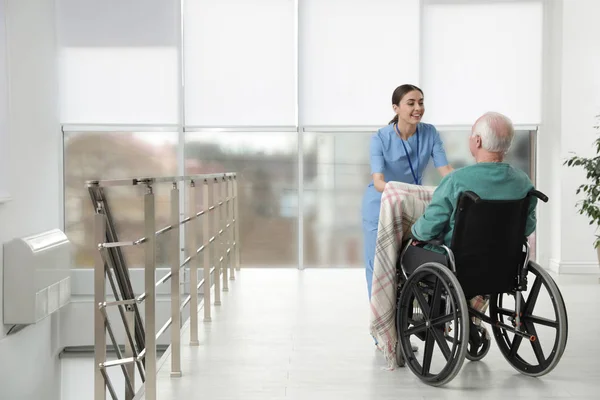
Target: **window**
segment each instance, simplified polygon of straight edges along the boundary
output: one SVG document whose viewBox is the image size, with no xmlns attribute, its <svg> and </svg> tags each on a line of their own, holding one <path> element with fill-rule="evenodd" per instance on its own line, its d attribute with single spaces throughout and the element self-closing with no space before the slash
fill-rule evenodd
<svg viewBox="0 0 600 400">
<path fill-rule="evenodd" d="M 432 1 L 424 6 L 423 27 L 423 56 L 422 71 L 427 110 L 426 115 L 427 121 L 441 125 L 464 124 L 471 125 L 477 117 L 487 111 L 498 111 L 510 117 L 515 124 L 535 124 L 541 121 L 542 4 L 538 1 L 474 3 L 457 2 L 453 4 Z"/>
<path fill-rule="evenodd" d="M 467 129 L 484 111 L 499 111 L 509 116 L 516 125 L 537 125 L 541 116 L 542 1 L 380 0 L 186 0 L 180 10 L 180 0 L 57 0 L 61 120 L 65 126 L 65 229 L 77 247 L 77 264 L 91 267 L 93 258 L 91 218 L 94 212 L 84 182 L 96 178 L 124 178 L 139 175 L 177 175 L 185 165 L 185 174 L 233 171 L 239 173 L 242 258 L 245 266 L 296 266 L 299 260 L 306 266 L 363 266 L 361 206 L 364 191 L 371 179 L 368 151 L 370 136 L 393 117 L 391 98 L 394 88 L 409 82 L 424 88 L 427 122 L 434 123 L 442 135 L 450 162 L 456 168 L 472 162 L 466 144 Z M 143 217 L 127 208 L 138 192 L 107 189 L 124 240 L 141 235 Z M 533 133 L 519 130 L 507 161 L 533 175 Z M 156 188 L 166 203 L 157 203 L 158 224 L 168 224 L 168 188 Z M 439 176 L 431 164 L 423 179 L 428 186 L 439 183 Z M 131 248 L 125 252 L 131 266 L 142 262 L 142 254 Z M 166 260 L 159 247 L 158 263 Z"/>
<path fill-rule="evenodd" d="M 303 245 L 304 263 L 306 267 L 364 267 L 361 206 L 364 193 L 371 180 L 370 172 L 369 145 L 373 132 L 331 132 L 304 132 L 303 137 L 303 157 L 304 161 L 303 206 L 304 240 Z"/>
<path fill-rule="evenodd" d="M 391 98 L 394 88 L 405 83 L 418 84 L 419 74 L 420 7 L 418 0 L 304 0 L 300 3 L 299 41 L 300 67 L 299 71 L 300 95 L 299 103 L 301 124 L 311 126 L 348 126 L 383 125 L 393 117 Z"/>
<path fill-rule="evenodd" d="M 186 0 L 184 15 L 185 101 L 186 126 L 296 126 L 296 50 L 294 37 L 295 27 L 295 4 L 290 0 Z"/>
<path fill-rule="evenodd" d="M 57 6 L 61 111 L 60 122 L 86 124 L 178 124 L 178 31 L 179 21 L 178 0 L 133 0 L 125 1 L 111 0 L 107 1 L 89 0 L 59 0 Z"/>
<path fill-rule="evenodd" d="M 85 184 L 87 180 L 104 179 L 121 179 L 146 176 L 170 176 L 177 175 L 177 146 L 178 134 L 174 132 L 66 132 L 64 138 L 65 232 L 75 247 L 75 263 L 77 267 L 92 268 L 97 247 L 94 243 L 94 207 Z M 108 200 L 117 233 L 121 241 L 134 240 L 144 237 L 144 222 L 143 191 L 141 187 L 124 186 L 104 188 Z M 170 183 L 154 185 L 156 197 L 156 226 L 161 228 L 170 224 Z M 144 262 L 143 246 L 122 248 L 128 267 L 142 267 Z M 168 255 L 164 249 L 167 243 L 166 239 L 157 241 L 157 267 L 168 265 Z"/>
<path fill-rule="evenodd" d="M 234 171 L 239 175 L 238 188 L 240 220 L 239 228 L 241 247 L 240 256 L 245 267 L 259 266 L 264 267 L 298 266 L 298 132 L 237 132 L 200 131 L 186 132 L 185 147 L 186 175 Z"/>
</svg>

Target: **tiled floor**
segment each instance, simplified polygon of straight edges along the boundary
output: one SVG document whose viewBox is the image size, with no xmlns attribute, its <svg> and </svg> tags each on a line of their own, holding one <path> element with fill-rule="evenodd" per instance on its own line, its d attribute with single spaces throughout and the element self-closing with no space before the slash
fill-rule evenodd
<svg viewBox="0 0 600 400">
<path fill-rule="evenodd" d="M 296 399 L 300 400 L 335 399 L 496 399 L 511 398 L 598 399 L 600 388 L 600 285 L 597 278 L 559 283 L 569 311 L 569 342 L 561 362 L 554 371 L 542 378 L 529 378 L 518 373 L 504 360 L 494 343 L 490 352 L 483 361 L 476 363 L 466 361 L 459 375 L 449 384 L 441 388 L 425 386 L 405 368 L 389 372 L 382 369 L 385 364 L 381 353 L 377 352 L 368 333 L 368 307 L 363 271 L 354 269 L 324 269 L 300 271 L 293 269 L 247 269 L 240 272 L 237 279 L 223 296 L 223 305 L 213 309 L 213 321 L 206 324 L 200 321 L 200 347 L 189 347 L 186 339 L 182 352 L 183 378 L 170 378 L 170 359 L 159 372 L 158 391 L 160 400 L 219 399 Z M 185 330 L 184 339 L 190 334 Z"/>
</svg>

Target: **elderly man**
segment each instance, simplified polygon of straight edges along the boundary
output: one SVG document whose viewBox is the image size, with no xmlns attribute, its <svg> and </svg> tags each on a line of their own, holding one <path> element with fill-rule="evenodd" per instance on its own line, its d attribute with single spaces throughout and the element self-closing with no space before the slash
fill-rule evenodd
<svg viewBox="0 0 600 400">
<path fill-rule="evenodd" d="M 445 177 L 433 193 L 432 200 L 421 217 L 411 227 L 412 236 L 417 240 L 431 240 L 442 236 L 446 245 L 450 245 L 455 221 L 455 214 L 459 196 L 463 191 L 472 191 L 482 198 L 488 200 L 511 200 L 525 197 L 534 185 L 525 173 L 503 162 L 505 154 L 510 148 L 514 134 L 513 125 L 509 118 L 499 113 L 489 112 L 479 118 L 473 126 L 469 142 L 469 148 L 477 163 L 457 170 Z M 527 237 L 534 232 L 536 225 L 535 209 L 537 204 L 537 200 L 534 196 L 529 207 L 525 233 Z M 470 299 L 470 305 L 484 313 L 490 300 L 481 296 Z M 470 333 L 470 342 L 477 347 L 481 346 L 483 339 L 472 326 Z M 480 326 L 481 320 L 472 317 L 472 324 Z M 487 331 L 481 326 L 482 333 L 489 337 Z"/>
<path fill-rule="evenodd" d="M 511 120 L 502 114 L 489 112 L 479 118 L 472 127 L 472 133 L 469 139 L 469 146 L 471 153 L 475 159 L 476 164 L 456 170 L 445 177 L 433 193 L 431 202 L 426 208 L 424 213 L 413 225 L 411 229 L 412 235 L 416 240 L 431 240 L 443 236 L 445 244 L 449 245 L 451 241 L 457 201 L 462 191 L 473 191 L 482 198 L 488 200 L 511 200 L 525 197 L 534 186 L 526 174 L 504 162 L 504 157 L 511 145 L 514 134 L 514 130 Z M 536 223 L 535 208 L 537 204 L 537 198 L 532 198 L 526 225 L 526 236 L 531 235 L 535 229 Z"/>
</svg>

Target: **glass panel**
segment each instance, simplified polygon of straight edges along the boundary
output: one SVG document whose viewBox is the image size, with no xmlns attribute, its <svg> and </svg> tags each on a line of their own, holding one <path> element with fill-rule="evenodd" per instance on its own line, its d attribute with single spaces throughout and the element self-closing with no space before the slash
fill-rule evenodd
<svg viewBox="0 0 600 400">
<path fill-rule="evenodd" d="M 306 267 L 363 267 L 363 244 L 361 210 L 361 203 L 365 188 L 370 182 L 369 140 L 373 133 L 305 133 L 303 139 L 304 163 L 304 204 L 303 209 L 304 231 L 304 261 Z M 453 168 L 460 168 L 474 163 L 468 148 L 469 131 L 440 131 L 449 160 Z M 524 171 L 531 177 L 531 144 L 529 131 L 517 131 L 511 152 L 507 155 L 507 162 Z M 440 183 L 441 178 L 431 162 L 424 175 L 424 184 L 434 186 Z M 529 240 L 535 252 L 535 236 Z"/>
<path fill-rule="evenodd" d="M 298 267 L 298 230 L 297 226 L 298 208 L 298 136 L 296 132 L 291 133 L 221 132 L 187 132 L 185 139 L 185 162 L 186 174 L 199 174 L 221 172 L 237 172 L 239 177 L 238 186 L 240 219 L 241 261 L 244 267 Z"/>
<path fill-rule="evenodd" d="M 470 153 L 468 143 L 468 139 L 471 133 L 470 131 L 445 131 L 439 130 L 450 165 L 455 169 L 474 164 L 474 160 Z M 512 146 L 505 159 L 506 162 L 523 171 L 535 182 L 532 173 L 533 160 L 531 158 L 531 131 L 515 131 L 515 135 Z M 423 178 L 423 184 L 435 186 L 441 181 L 441 177 L 430 161 Z"/>
<path fill-rule="evenodd" d="M 86 180 L 99 179 L 116 179 L 146 176 L 168 176 L 177 175 L 177 146 L 178 134 L 174 132 L 137 132 L 133 133 L 111 132 L 69 132 L 64 135 L 65 207 L 65 226 L 66 234 L 75 246 L 75 263 L 77 267 L 93 268 L 95 248 L 93 223 L 94 209 L 85 183 Z M 108 187 L 105 192 L 112 212 L 119 240 L 132 240 L 143 237 L 144 224 L 143 201 L 144 187 Z M 155 184 L 157 229 L 169 224 L 171 184 Z M 128 267 L 141 267 L 144 259 L 143 246 L 125 248 L 123 252 Z M 159 239 L 157 245 L 157 266 L 164 266 L 167 261 L 167 255 L 163 249 L 166 241 Z"/>
<path fill-rule="evenodd" d="M 364 266 L 361 207 L 362 196 L 370 180 L 369 142 L 372 133 L 305 133 L 303 141 L 304 161 L 304 204 L 303 209 L 304 231 L 304 262 L 306 267 L 360 267 Z"/>
</svg>

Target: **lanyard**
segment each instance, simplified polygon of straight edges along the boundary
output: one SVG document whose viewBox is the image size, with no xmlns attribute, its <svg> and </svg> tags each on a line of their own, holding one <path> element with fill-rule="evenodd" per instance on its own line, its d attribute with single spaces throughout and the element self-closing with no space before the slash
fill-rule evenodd
<svg viewBox="0 0 600 400">
<path fill-rule="evenodd" d="M 420 185 L 420 182 L 413 168 L 412 162 L 403 139 L 401 138 L 399 129 L 398 128 L 397 124 L 396 123 L 395 128 L 397 132 L 400 137 L 405 153 L 408 160 L 409 166 L 414 180 L 414 184 L 416 185 Z M 419 142 L 418 129 L 415 134 L 416 135 L 417 145 L 416 149 L 417 161 L 417 173 L 420 166 L 419 155 Z"/>
</svg>

